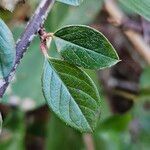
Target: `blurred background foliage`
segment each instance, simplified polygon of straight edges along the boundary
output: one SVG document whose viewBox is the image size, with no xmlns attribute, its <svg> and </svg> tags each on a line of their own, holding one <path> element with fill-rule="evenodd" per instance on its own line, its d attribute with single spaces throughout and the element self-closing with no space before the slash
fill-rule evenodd
<svg viewBox="0 0 150 150">
<path fill-rule="evenodd" d="M 148 150 L 150 146 L 150 96 L 150 68 L 139 56 L 126 38 L 122 34 L 121 30 L 114 27 L 108 22 L 108 15 L 104 8 L 103 0 L 86 0 L 78 7 L 74 7 L 56 2 L 45 23 L 45 27 L 48 32 L 52 32 L 65 25 L 70 24 L 84 24 L 89 25 L 99 30 L 108 37 L 108 38 L 117 50 L 122 61 L 111 69 L 97 71 L 99 72 L 86 70 L 86 71 L 92 78 L 99 89 L 101 97 L 101 118 L 97 128 L 92 135 L 79 133 L 79 132 L 69 127 L 58 119 L 49 110 L 45 104 L 41 88 L 41 79 L 43 59 L 39 47 L 39 37 L 35 38 L 17 70 L 17 73 L 12 83 L 9 87 L 0 105 L 0 109 L 3 119 L 3 125 L 2 132 L 0 136 L 0 150 L 34 150 L 85 150 L 85 149 L 92 150 L 124 150 L 128 149 L 135 150 Z M 0 17 L 5 20 L 11 29 L 16 40 L 19 38 L 24 29 L 27 22 L 32 15 L 39 2 L 38 0 L 30 1 L 27 0 L 25 4 L 19 3 L 16 7 L 13 13 L 12 13 L 0 7 Z M 141 18 L 130 9 L 126 8 L 122 3 L 118 3 L 118 5 L 121 9 L 124 12 L 141 26 Z M 52 57 L 59 57 L 56 51 L 55 45 L 53 44 L 49 52 Z M 85 137 L 90 137 L 91 148 L 89 148 Z M 147 27 L 150 29 L 150 22 Z"/>
</svg>

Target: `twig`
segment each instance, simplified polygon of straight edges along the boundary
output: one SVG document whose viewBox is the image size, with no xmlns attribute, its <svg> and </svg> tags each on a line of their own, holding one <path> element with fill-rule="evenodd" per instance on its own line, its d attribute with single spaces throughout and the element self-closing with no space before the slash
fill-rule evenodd
<svg viewBox="0 0 150 150">
<path fill-rule="evenodd" d="M 131 30 L 124 31 L 125 34 L 128 38 L 132 44 L 135 48 L 135 49 L 145 60 L 149 65 L 150 63 L 150 48 L 149 46 L 140 35 L 132 30 Z"/>
<path fill-rule="evenodd" d="M 43 27 L 41 27 L 41 28 L 38 33 L 39 33 L 41 43 L 40 41 L 40 47 L 41 51 L 46 58 L 48 58 L 49 57 L 48 52 L 49 47 L 52 39 L 51 36 L 51 34 L 46 32 L 45 28 Z"/>
<path fill-rule="evenodd" d="M 132 20 L 129 20 L 129 19 L 125 21 L 124 22 L 122 25 L 122 29 L 125 30 L 130 29 L 136 32 L 142 33 L 143 31 L 142 26 L 138 23 Z"/>
<path fill-rule="evenodd" d="M 86 150 L 95 150 L 93 139 L 92 135 L 90 134 L 83 134 L 83 138 L 86 148 Z"/>
<path fill-rule="evenodd" d="M 1 99 L 6 90 L 14 75 L 16 71 L 17 66 L 20 64 L 20 60 L 21 60 L 24 54 L 32 41 L 34 37 L 38 32 L 40 28 L 43 24 L 54 3 L 56 1 L 54 0 L 42 0 L 39 5 L 39 6 L 35 12 L 33 16 L 27 25 L 24 32 L 19 40 L 17 41 L 16 46 L 16 59 L 13 67 L 11 71 L 5 79 L 1 80 L 0 81 L 0 97 Z"/>
<path fill-rule="evenodd" d="M 122 31 L 124 32 L 124 33 L 131 43 L 135 48 L 135 49 L 144 59 L 149 65 L 150 63 L 150 49 L 149 45 L 145 42 L 141 35 L 135 31 L 128 29 Z M 109 14 L 111 18 L 108 20 L 112 23 L 117 26 L 122 28 L 125 22 L 130 22 L 130 20 L 117 6 L 114 0 L 106 0 L 105 3 L 105 8 L 108 13 Z"/>
</svg>

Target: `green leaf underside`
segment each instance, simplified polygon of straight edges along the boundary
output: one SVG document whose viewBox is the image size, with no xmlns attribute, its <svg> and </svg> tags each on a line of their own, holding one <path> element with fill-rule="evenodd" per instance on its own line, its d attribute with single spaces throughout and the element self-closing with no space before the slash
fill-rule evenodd
<svg viewBox="0 0 150 150">
<path fill-rule="evenodd" d="M 103 34 L 91 28 L 90 27 L 77 25 L 78 26 L 67 26 L 55 32 L 53 38 L 57 47 L 58 50 L 63 58 L 69 62 L 88 69 L 100 69 L 104 68 L 109 67 L 119 62 L 119 59 L 117 54 L 113 47 Z"/>
<path fill-rule="evenodd" d="M 7 26 L 2 20 L 1 18 L 0 21 L 0 78 L 6 77 L 12 68 L 13 64 L 14 64 L 15 56 L 15 44 L 12 33 L 11 32 Z"/>
<path fill-rule="evenodd" d="M 150 10 L 150 0 L 119 0 L 123 5 L 135 12 L 149 20 L 150 20 L 150 12 L 149 14 Z"/>
<path fill-rule="evenodd" d="M 76 6 L 80 5 L 80 3 L 84 0 L 57 0 L 57 1 L 71 5 Z"/>
<path fill-rule="evenodd" d="M 87 74 L 80 69 L 75 66 L 68 63 L 67 62 L 55 59 L 50 59 L 47 61 L 46 59 L 45 64 L 44 71 L 42 79 L 43 92 L 46 100 L 50 108 L 54 111 L 57 116 L 69 125 L 81 131 L 82 132 L 92 132 L 96 126 L 100 113 L 100 100 L 98 92 L 93 82 Z"/>
</svg>

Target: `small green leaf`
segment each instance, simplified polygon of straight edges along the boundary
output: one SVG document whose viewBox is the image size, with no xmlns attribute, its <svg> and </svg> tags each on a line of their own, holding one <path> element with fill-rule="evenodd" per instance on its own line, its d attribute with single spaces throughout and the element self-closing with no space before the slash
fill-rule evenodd
<svg viewBox="0 0 150 150">
<path fill-rule="evenodd" d="M 54 40 L 58 50 L 63 58 L 69 62 L 76 65 L 89 69 L 100 69 L 104 68 L 109 67 L 115 64 L 120 61 L 119 60 L 118 55 L 113 47 L 103 34 L 91 28 L 86 26 L 77 25 L 75 26 L 67 26 L 59 30 L 54 33 L 53 38 Z"/>
<path fill-rule="evenodd" d="M 12 68 L 15 60 L 15 44 L 12 33 L 11 32 L 7 26 L 3 21 L 4 20 L 0 19 L 0 78 L 3 78 L 7 76 Z"/>
<path fill-rule="evenodd" d="M 57 1 L 71 5 L 76 6 L 80 5 L 80 3 L 84 0 L 57 0 Z"/>
<path fill-rule="evenodd" d="M 119 0 L 121 3 L 122 4 L 126 7 L 130 9 L 135 12 L 144 17 L 148 20 L 150 20 L 150 12 L 149 14 L 150 10 L 150 0 Z"/>
<path fill-rule="evenodd" d="M 49 106 L 57 116 L 69 125 L 83 132 L 92 132 L 96 126 L 100 113 L 100 100 L 98 92 L 93 82 L 87 74 L 80 69 L 75 66 L 68 63 L 64 61 L 56 59 L 50 59 L 45 61 L 44 71 L 42 79 L 43 93 L 47 102 Z"/>
</svg>

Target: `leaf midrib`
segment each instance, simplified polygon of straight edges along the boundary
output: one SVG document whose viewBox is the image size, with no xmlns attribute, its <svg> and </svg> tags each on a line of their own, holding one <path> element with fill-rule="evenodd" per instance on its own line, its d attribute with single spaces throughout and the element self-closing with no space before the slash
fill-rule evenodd
<svg viewBox="0 0 150 150">
<path fill-rule="evenodd" d="M 88 86 L 90 87 L 88 88 L 92 88 L 92 87 L 88 85 L 85 81 L 81 80 L 76 77 L 70 75 L 66 73 L 57 72 L 59 73 L 57 74 L 64 74 L 64 75 L 72 77 L 82 82 L 83 82 Z M 88 94 L 91 98 L 92 97 L 92 100 L 93 98 L 96 103 L 97 103 L 96 99 L 92 96 L 89 95 L 90 94 Z M 84 92 L 87 94 L 85 91 L 81 90 Z M 70 87 L 69 85 L 68 87 Z M 71 88 L 73 88 L 72 86 Z M 75 87 L 74 89 L 76 89 Z M 79 90 L 80 90 L 80 89 L 79 88 Z"/>
<path fill-rule="evenodd" d="M 89 123 L 84 115 L 82 111 L 74 99 L 74 98 L 68 89 L 66 85 L 62 80 L 59 74 L 55 68 L 53 67 L 52 63 L 48 61 L 48 64 L 51 65 L 52 68 L 58 76 L 62 83 L 66 88 L 68 92 L 69 93 L 71 98 L 73 99 L 77 106 L 80 110 L 82 114 L 88 125 L 90 130 L 93 131 Z M 70 108 L 70 107 L 69 106 L 69 108 Z M 69 112 L 69 114 L 70 114 L 70 113 Z M 75 122 L 75 124 L 76 124 L 76 123 Z"/>
</svg>

